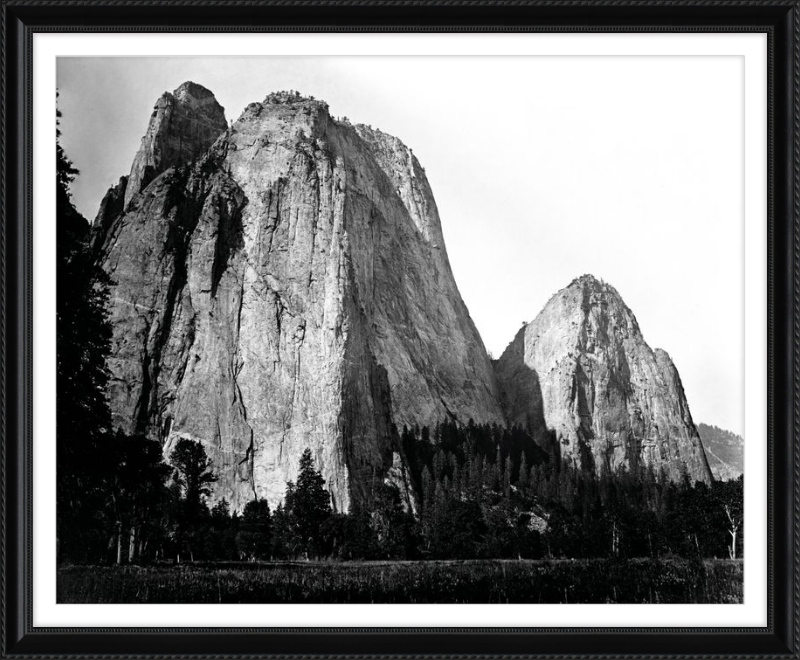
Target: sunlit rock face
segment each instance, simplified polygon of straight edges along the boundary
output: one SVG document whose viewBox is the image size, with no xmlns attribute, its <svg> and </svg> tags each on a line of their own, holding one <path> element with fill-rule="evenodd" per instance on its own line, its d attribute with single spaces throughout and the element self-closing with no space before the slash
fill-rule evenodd
<svg viewBox="0 0 800 660">
<path fill-rule="evenodd" d="M 669 479 L 679 482 L 686 473 L 692 481 L 711 482 L 711 474 L 702 445 L 691 416 L 677 369 L 665 351 L 647 346 L 634 316 L 615 289 L 589 275 L 579 278 L 553 296 L 535 320 L 523 327 L 495 365 L 495 369 L 507 419 L 510 424 L 523 424 L 532 429 L 538 439 L 550 436 L 560 457 L 575 466 L 600 473 L 651 468 L 656 477 L 662 470 Z"/>
<path fill-rule="evenodd" d="M 503 423 L 492 366 L 453 280 L 434 198 L 419 162 L 400 140 L 370 128 L 333 120 L 325 103 L 283 92 L 249 105 L 230 129 L 209 91 L 190 83 L 161 98 L 129 177 L 108 193 L 95 223 L 100 261 L 113 279 L 111 317 L 114 329 L 110 400 L 116 426 L 162 440 L 166 456 L 180 437 L 202 441 L 219 477 L 212 499 L 226 498 L 237 511 L 253 497 L 266 497 L 273 506 L 283 499 L 286 481 L 295 478 L 301 453 L 309 446 L 330 488 L 336 510 L 347 511 L 355 498 L 366 498 L 374 478 L 396 483 L 412 500 L 404 457 L 393 425 L 432 425 L 444 418 Z M 177 130 L 165 129 L 167 113 L 180 119 Z"/>
</svg>

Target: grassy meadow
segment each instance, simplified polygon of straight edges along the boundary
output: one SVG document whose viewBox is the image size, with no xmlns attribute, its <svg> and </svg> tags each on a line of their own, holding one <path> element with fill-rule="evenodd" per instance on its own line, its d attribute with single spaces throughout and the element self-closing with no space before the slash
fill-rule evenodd
<svg viewBox="0 0 800 660">
<path fill-rule="evenodd" d="M 144 566 L 66 566 L 58 569 L 57 590 L 59 603 L 434 603 L 439 604 L 473 603 L 741 603 L 743 595 L 743 562 L 735 560 L 661 560 L 639 559 L 626 561 L 599 559 L 595 560 L 505 560 L 313 563 L 303 562 L 218 563 Z"/>
</svg>

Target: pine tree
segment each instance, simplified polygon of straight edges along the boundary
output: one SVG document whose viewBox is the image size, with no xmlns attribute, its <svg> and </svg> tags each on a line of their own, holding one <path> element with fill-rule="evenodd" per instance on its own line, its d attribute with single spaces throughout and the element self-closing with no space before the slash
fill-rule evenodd
<svg viewBox="0 0 800 660">
<path fill-rule="evenodd" d="M 427 465 L 423 467 L 421 479 L 423 506 L 423 510 L 428 507 L 432 506 L 434 498 L 435 484 Z"/>
<path fill-rule="evenodd" d="M 540 466 L 534 465 L 530 467 L 530 471 L 528 481 L 528 485 L 531 496 L 536 496 L 538 493 L 539 484 Z"/>
<path fill-rule="evenodd" d="M 525 452 L 523 452 L 521 457 L 519 469 L 519 474 L 517 483 L 519 491 L 521 497 L 526 497 L 527 495 L 529 475 L 529 470 L 527 462 L 527 456 Z"/>
<path fill-rule="evenodd" d="M 254 499 L 247 503 L 243 512 L 239 531 L 236 536 L 236 545 L 240 555 L 252 561 L 258 559 L 268 559 L 272 552 L 272 522 L 269 505 L 267 499 Z"/>
<path fill-rule="evenodd" d="M 412 514 L 404 510 L 400 494 L 396 487 L 377 482 L 374 488 L 374 495 L 368 516 L 369 523 L 367 531 L 374 541 L 374 554 L 376 558 L 395 559 L 408 559 L 416 556 L 418 542 L 417 525 Z"/>
<path fill-rule="evenodd" d="M 209 524 L 206 531 L 206 540 L 204 550 L 205 557 L 214 560 L 235 560 L 241 558 L 236 543 L 236 538 L 238 534 L 240 519 L 236 514 L 231 515 L 229 502 L 224 498 L 216 503 L 211 510 Z M 271 555 L 271 547 L 269 550 Z"/>
<path fill-rule="evenodd" d="M 318 555 L 322 549 L 322 543 L 321 526 L 332 513 L 330 495 L 325 488 L 325 481 L 320 472 L 315 469 L 311 450 L 307 448 L 301 457 L 298 476 L 296 484 L 287 484 L 287 490 L 285 500 L 285 509 L 292 519 L 294 527 L 299 538 L 301 551 L 307 556 L 312 555 Z"/>
<path fill-rule="evenodd" d="M 483 476 L 481 471 L 483 458 L 474 456 L 473 457 L 468 467 L 470 497 L 478 502 L 482 492 L 483 480 Z"/>
<path fill-rule="evenodd" d="M 213 471 L 211 459 L 206 455 L 205 449 L 201 443 L 183 437 L 177 443 L 170 455 L 170 462 L 177 472 L 177 480 L 183 489 L 187 514 L 190 518 L 197 515 L 205 498 L 211 494 L 211 485 L 218 480 Z"/>
<path fill-rule="evenodd" d="M 495 460 L 491 468 L 490 484 L 492 489 L 496 492 L 501 492 L 503 485 L 503 475 L 502 466 L 503 464 L 499 445 L 497 448 Z"/>
<path fill-rule="evenodd" d="M 511 487 L 513 466 L 511 457 L 512 456 L 508 455 L 505 460 L 504 468 L 503 473 L 503 493 L 504 497 L 509 498 L 511 493 Z"/>
<path fill-rule="evenodd" d="M 452 494 L 455 499 L 461 499 L 462 487 L 462 481 L 461 472 L 457 462 L 454 462 L 452 474 Z"/>
<path fill-rule="evenodd" d="M 284 508 L 283 504 L 279 504 L 272 516 L 272 556 L 280 558 L 292 558 L 297 554 L 299 546 L 299 541 L 296 534 L 290 517 Z"/>
<path fill-rule="evenodd" d="M 170 463 L 175 469 L 174 481 L 181 487 L 177 525 L 178 551 L 187 550 L 190 557 L 194 558 L 195 549 L 198 545 L 198 537 L 202 537 L 200 526 L 201 519 L 209 514 L 205 504 L 205 498 L 211 494 L 211 485 L 218 480 L 212 469 L 212 461 L 207 457 L 203 444 L 182 437 L 178 442 L 170 455 Z"/>
</svg>

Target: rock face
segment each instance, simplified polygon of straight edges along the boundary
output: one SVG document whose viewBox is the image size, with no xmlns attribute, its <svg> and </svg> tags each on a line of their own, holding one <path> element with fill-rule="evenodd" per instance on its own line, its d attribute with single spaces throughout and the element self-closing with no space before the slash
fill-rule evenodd
<svg viewBox="0 0 800 660">
<path fill-rule="evenodd" d="M 523 327 L 494 366 L 508 423 L 526 425 L 540 442 L 549 436 L 563 459 L 585 470 L 617 472 L 623 468 L 633 471 L 649 466 L 657 476 L 662 469 L 672 481 L 679 481 L 685 472 L 694 481 L 711 482 L 711 474 L 698 433 L 693 422 L 678 373 L 668 354 L 660 349 L 651 350 L 644 340 L 636 319 L 614 288 L 587 275 L 575 280 L 566 288 L 554 295 L 533 322 Z"/>
<path fill-rule="evenodd" d="M 219 475 L 213 499 L 226 498 L 237 511 L 256 495 L 275 505 L 283 498 L 286 480 L 295 479 L 300 455 L 309 446 L 331 490 L 336 510 L 347 511 L 354 498 L 366 497 L 372 478 L 404 483 L 408 475 L 394 425 L 433 424 L 444 418 L 502 423 L 503 419 L 491 364 L 454 282 L 443 241 L 437 209 L 422 168 L 409 149 L 397 139 L 367 127 L 333 120 L 325 103 L 281 92 L 249 105 L 230 129 L 211 92 L 190 82 L 160 99 L 128 179 L 109 191 L 95 222 L 98 254 L 112 281 L 113 358 L 110 400 L 116 426 L 162 440 L 166 456 L 180 437 L 202 441 Z"/>
</svg>

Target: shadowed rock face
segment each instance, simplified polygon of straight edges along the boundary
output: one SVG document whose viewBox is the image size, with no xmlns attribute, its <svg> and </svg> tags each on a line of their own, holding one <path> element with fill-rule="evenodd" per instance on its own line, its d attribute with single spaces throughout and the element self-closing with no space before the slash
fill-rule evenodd
<svg viewBox="0 0 800 660">
<path fill-rule="evenodd" d="M 227 498 L 236 511 L 255 496 L 266 497 L 273 506 L 283 499 L 286 481 L 295 478 L 301 452 L 309 446 L 330 488 L 337 510 L 347 511 L 354 498 L 365 497 L 374 477 L 408 487 L 404 459 L 392 425 L 431 425 L 447 416 L 480 422 L 503 422 L 492 367 L 455 284 L 448 261 L 435 202 L 421 166 L 405 145 L 382 132 L 333 120 L 325 103 L 282 93 L 249 105 L 229 130 L 211 92 L 189 83 L 161 98 L 130 175 L 108 193 L 95 224 L 101 262 L 113 280 L 111 317 L 114 329 L 110 400 L 116 426 L 162 440 L 167 456 L 179 437 L 202 441 L 219 476 L 213 499 Z"/>
<path fill-rule="evenodd" d="M 668 354 L 660 349 L 652 350 L 644 341 L 636 319 L 614 288 L 589 276 L 583 276 L 552 297 L 534 321 L 523 328 L 495 365 L 495 369 L 507 420 L 511 424 L 523 424 L 531 428 L 539 440 L 548 432 L 553 436 L 562 458 L 584 469 L 600 472 L 605 469 L 613 472 L 651 467 L 657 476 L 662 469 L 671 480 L 679 481 L 685 472 L 692 479 L 710 483 L 711 475 L 699 436 L 692 419 L 678 373 Z"/>
</svg>

